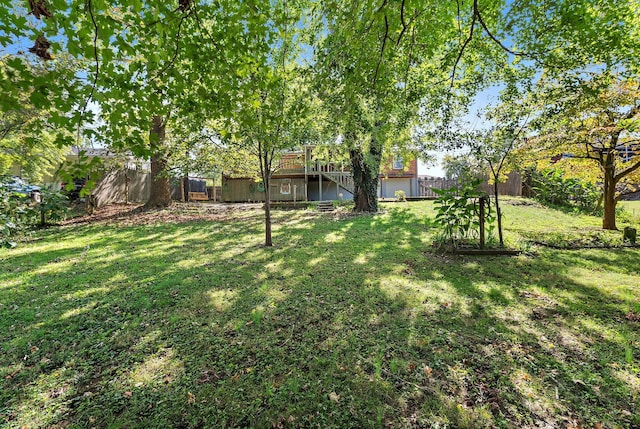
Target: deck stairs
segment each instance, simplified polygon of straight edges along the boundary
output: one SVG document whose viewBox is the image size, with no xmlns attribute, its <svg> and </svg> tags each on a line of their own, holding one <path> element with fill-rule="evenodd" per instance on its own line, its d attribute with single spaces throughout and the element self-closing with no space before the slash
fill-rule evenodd
<svg viewBox="0 0 640 429">
<path fill-rule="evenodd" d="M 334 211 L 333 201 L 320 201 L 318 204 L 318 211 L 322 213 L 329 213 Z"/>
<path fill-rule="evenodd" d="M 330 171 L 328 172 L 320 172 L 323 177 L 337 184 L 338 187 L 343 189 L 352 194 L 354 194 L 355 188 L 353 177 L 351 172 Z"/>
</svg>

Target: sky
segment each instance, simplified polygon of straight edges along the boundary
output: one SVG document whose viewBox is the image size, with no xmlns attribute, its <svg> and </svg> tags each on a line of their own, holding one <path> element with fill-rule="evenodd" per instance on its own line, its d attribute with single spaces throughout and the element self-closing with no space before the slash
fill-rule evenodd
<svg viewBox="0 0 640 429">
<path fill-rule="evenodd" d="M 442 152 L 433 152 L 432 154 L 437 158 L 434 162 L 426 163 L 422 160 L 418 159 L 418 176 L 426 175 L 440 177 L 444 177 L 444 171 L 441 165 L 442 156 L 445 154 Z"/>
<path fill-rule="evenodd" d="M 493 86 L 478 93 L 473 102 L 469 108 L 469 112 L 462 118 L 463 123 L 468 124 L 469 129 L 482 129 L 487 126 L 478 117 L 478 113 L 491 105 L 495 105 L 498 99 L 502 86 Z M 418 175 L 426 175 L 438 177 L 444 177 L 444 171 L 441 165 L 444 155 L 459 153 L 462 151 L 452 151 L 438 150 L 436 151 L 429 151 L 428 155 L 434 159 L 434 161 L 426 162 L 418 159 Z"/>
</svg>

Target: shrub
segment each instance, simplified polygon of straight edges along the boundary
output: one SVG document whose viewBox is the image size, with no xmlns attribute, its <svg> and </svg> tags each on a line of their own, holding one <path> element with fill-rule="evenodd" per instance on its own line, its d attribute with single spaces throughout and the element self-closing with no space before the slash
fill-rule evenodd
<svg viewBox="0 0 640 429">
<path fill-rule="evenodd" d="M 19 235 L 24 233 L 34 226 L 45 226 L 47 222 L 62 220 L 67 210 L 66 203 L 66 197 L 59 192 L 55 191 L 45 190 L 41 190 L 41 200 L 37 203 L 32 202 L 28 197 L 0 188 L 0 247 L 11 248 L 16 246 L 16 239 Z"/>
<path fill-rule="evenodd" d="M 39 216 L 39 226 L 45 226 L 50 222 L 63 220 L 68 210 L 67 207 L 67 197 L 59 191 L 55 191 L 46 189 L 41 190 L 41 201 L 35 205 L 35 210 Z"/>
<path fill-rule="evenodd" d="M 396 190 L 394 194 L 395 198 L 399 201 L 404 202 L 406 202 L 406 193 L 402 190 Z"/>
<path fill-rule="evenodd" d="M 478 198 L 487 195 L 478 189 L 481 182 L 481 179 L 472 179 L 452 188 L 440 190 L 433 190 L 440 196 L 433 202 L 437 213 L 434 221 L 442 228 L 442 232 L 437 239 L 446 243 L 456 244 L 462 241 L 470 241 L 479 239 L 479 232 L 480 222 L 479 215 Z M 488 208 L 485 212 L 485 225 L 490 236 L 492 228 L 491 224 L 495 220 L 493 215 Z"/>
<path fill-rule="evenodd" d="M 527 173 L 527 179 L 533 191 L 533 197 L 543 204 L 554 207 L 573 209 L 583 213 L 594 214 L 598 213 L 598 203 L 601 193 L 596 185 L 576 178 L 566 178 L 560 170 L 553 169 L 545 171 L 532 170 Z"/>
<path fill-rule="evenodd" d="M 10 248 L 16 246 L 15 239 L 20 232 L 26 229 L 34 215 L 33 209 L 31 205 L 31 200 L 23 195 L 12 192 L 0 187 L 0 247 Z"/>
</svg>

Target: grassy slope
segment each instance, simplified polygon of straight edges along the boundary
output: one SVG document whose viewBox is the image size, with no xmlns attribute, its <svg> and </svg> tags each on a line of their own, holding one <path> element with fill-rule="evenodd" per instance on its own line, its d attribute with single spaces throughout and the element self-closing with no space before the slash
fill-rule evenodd
<svg viewBox="0 0 640 429">
<path fill-rule="evenodd" d="M 335 220 L 305 212 L 276 212 L 275 248 L 262 248 L 261 213 L 242 212 L 232 221 L 135 226 L 84 226 L 42 232 L 35 241 L 0 256 L 0 427 L 31 427 L 288 427 L 406 427 L 447 423 L 452 427 L 562 427 L 581 422 L 588 428 L 601 421 L 607 427 L 640 425 L 640 322 L 625 319 L 627 312 L 640 313 L 639 249 L 564 251 L 541 248 L 536 255 L 511 258 L 444 257 L 431 254 L 430 245 L 434 229 L 430 202 L 386 205 L 387 214 Z M 505 209 L 508 241 L 596 233 L 600 219 L 569 215 L 528 205 L 508 205 Z"/>
</svg>

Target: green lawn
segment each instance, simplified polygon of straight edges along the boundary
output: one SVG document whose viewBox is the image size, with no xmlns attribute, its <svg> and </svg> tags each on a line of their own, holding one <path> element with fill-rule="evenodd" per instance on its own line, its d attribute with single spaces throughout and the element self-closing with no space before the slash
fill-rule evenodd
<svg viewBox="0 0 640 429">
<path fill-rule="evenodd" d="M 628 216 L 632 218 L 635 223 L 640 223 L 640 201 L 621 201 L 617 204 L 621 207 L 623 207 L 624 211 L 628 214 Z"/>
<path fill-rule="evenodd" d="M 0 427 L 130 428 L 171 427 L 340 427 L 588 427 L 640 427 L 640 320 L 640 248 L 565 250 L 530 245 L 532 241 L 557 245 L 619 243 L 621 232 L 601 232 L 599 218 L 562 213 L 514 198 L 505 205 L 507 242 L 529 251 L 520 257 L 458 257 L 433 254 L 433 213 L 430 202 L 383 204 L 386 213 L 373 216 L 323 216 L 307 211 L 275 211 L 274 248 L 262 248 L 262 212 L 238 210 L 205 222 L 147 222 L 141 226 L 118 221 L 37 232 L 31 241 L 0 255 Z"/>
</svg>

